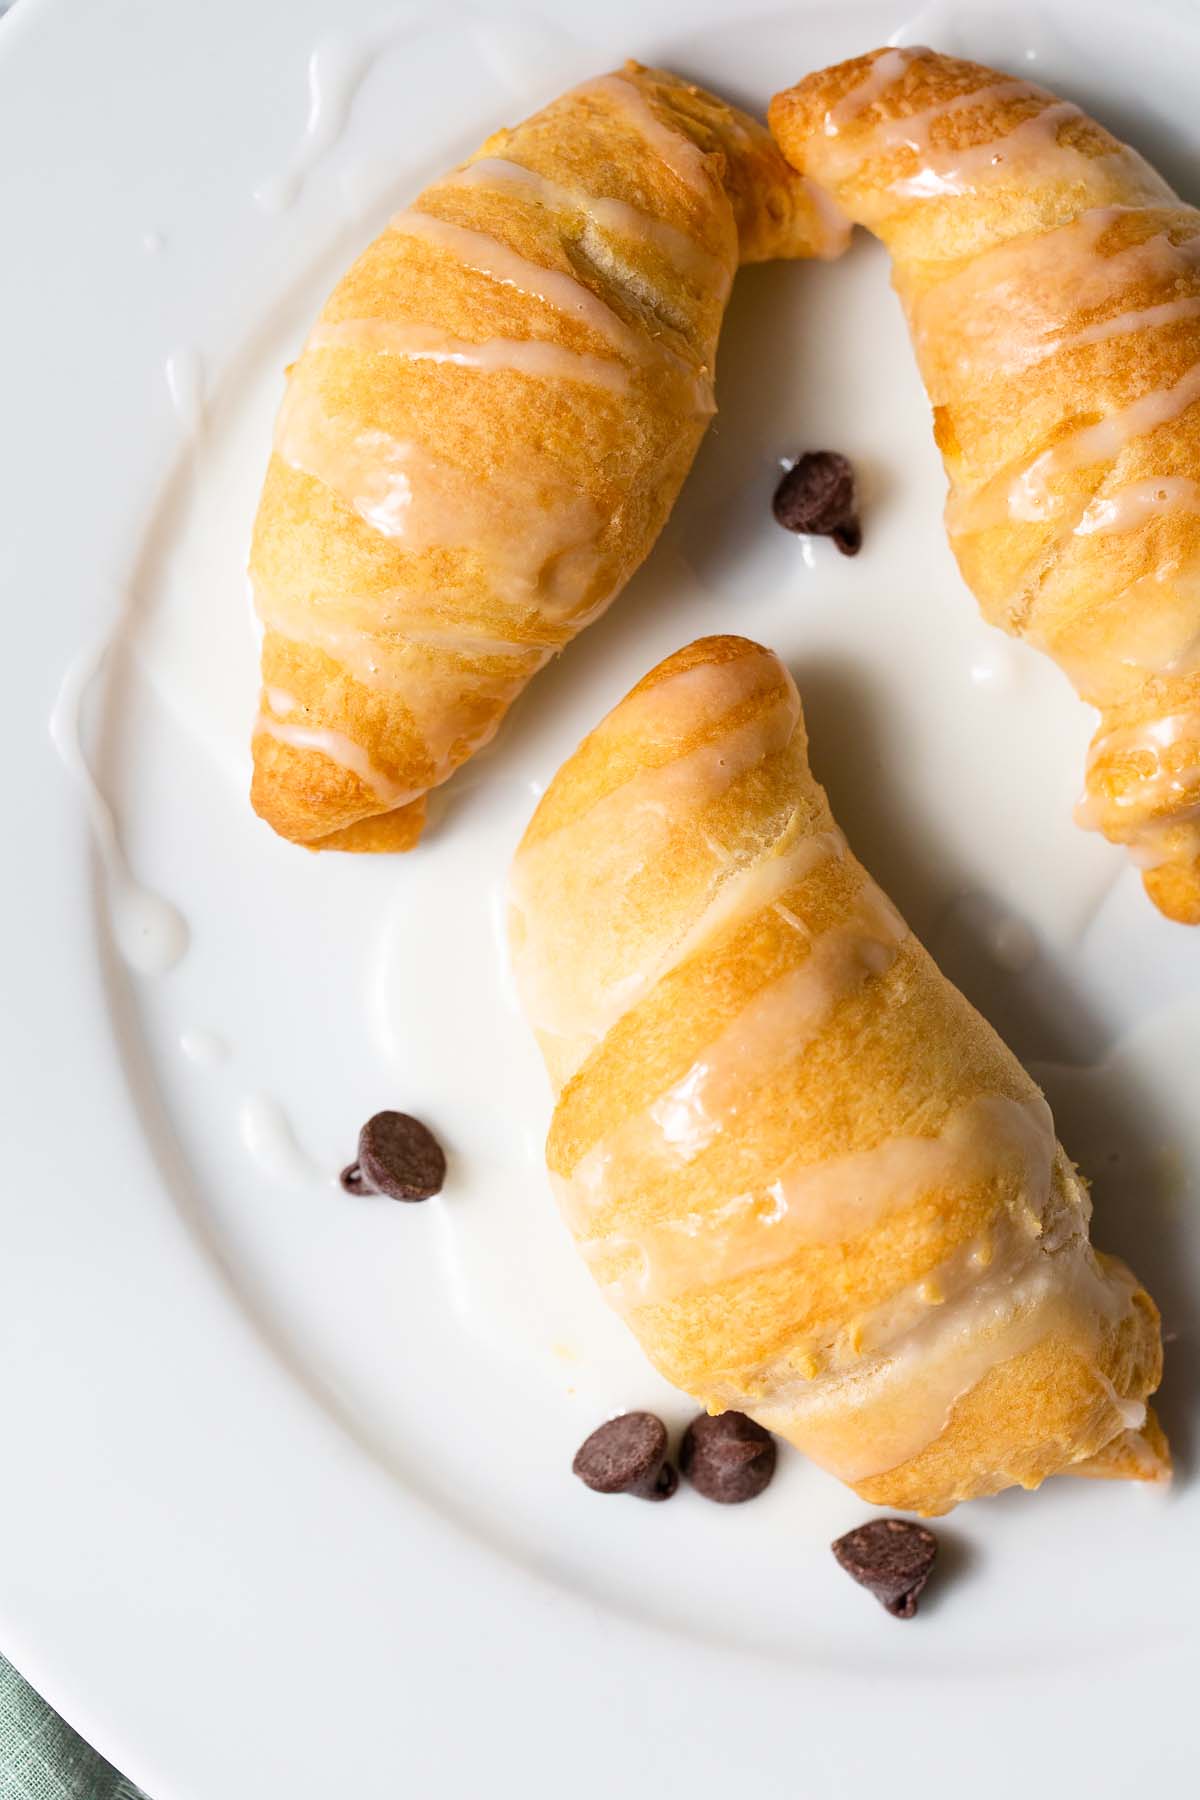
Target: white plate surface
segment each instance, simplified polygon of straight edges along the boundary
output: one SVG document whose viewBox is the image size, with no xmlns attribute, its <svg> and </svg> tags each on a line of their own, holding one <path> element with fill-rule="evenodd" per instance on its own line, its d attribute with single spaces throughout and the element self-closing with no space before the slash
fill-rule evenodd
<svg viewBox="0 0 1200 1800">
<path fill-rule="evenodd" d="M 2 1036 L 0 1645 L 95 1743 L 161 1800 L 429 1794 L 659 1794 L 674 1781 L 706 1800 L 740 1778 L 772 1793 L 1041 1794 L 1066 1781 L 1103 1797 L 1185 1776 L 1200 1516 L 1192 1479 L 1200 1277 L 1200 938 L 1160 921 L 1115 853 L 1068 822 L 1091 722 L 1052 667 L 981 625 L 940 533 L 943 480 L 883 253 L 863 240 L 841 265 L 754 269 L 739 279 L 720 355 L 718 419 L 659 547 L 613 611 L 530 689 L 495 745 L 438 798 L 427 842 L 407 860 L 310 857 L 272 838 L 244 802 L 256 669 L 242 570 L 282 369 L 342 266 L 401 200 L 499 124 L 628 54 L 676 66 L 761 107 L 776 85 L 895 34 L 1023 70 L 1093 106 L 1196 197 L 1195 28 L 1182 7 L 818 5 L 653 0 L 515 7 L 215 0 L 199 5 L 24 0 L 0 32 L 0 151 L 6 271 L 0 294 L 0 557 L 8 663 Z M 1171 1494 L 1067 1481 L 960 1510 L 944 1527 L 946 1571 L 912 1628 L 896 1627 L 836 1570 L 826 1545 L 870 1510 L 795 1455 L 753 1508 L 722 1510 L 686 1491 L 666 1509 L 597 1500 L 569 1475 L 575 1445 L 606 1413 L 638 1404 L 689 1417 L 600 1302 L 554 1214 L 540 1159 L 550 1104 L 538 1059 L 514 1007 L 501 949 L 504 870 L 536 796 L 583 732 L 658 658 L 698 634 L 732 628 L 778 647 L 801 682 L 818 771 L 855 846 L 937 956 L 1046 1084 L 1066 1143 L 1095 1184 L 1098 1241 L 1129 1256 L 1161 1301 L 1172 1336 L 1163 1406 L 1181 1472 Z M 347 1201 L 331 1183 L 366 1114 L 387 1104 L 426 1116 L 451 1150 L 446 1196 L 422 1209 Z M 867 546 L 853 562 L 776 530 L 768 509 L 780 459 L 819 444 L 847 451 L 862 473 Z M 128 877 L 69 766 L 76 693 L 87 760 L 113 810 Z"/>
</svg>

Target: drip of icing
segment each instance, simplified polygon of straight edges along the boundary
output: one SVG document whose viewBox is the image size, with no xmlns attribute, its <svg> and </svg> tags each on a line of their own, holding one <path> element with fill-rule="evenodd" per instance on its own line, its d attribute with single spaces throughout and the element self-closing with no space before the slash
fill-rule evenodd
<svg viewBox="0 0 1200 1800">
<path fill-rule="evenodd" d="M 1125 845 L 1136 865 L 1148 870 L 1172 859 L 1171 838 L 1178 827 L 1190 825 L 1200 818 L 1200 714 L 1183 711 L 1130 727 L 1119 727 L 1095 738 L 1088 757 L 1088 790 L 1075 809 L 1076 822 L 1085 829 L 1097 829 Z M 1153 767 L 1116 791 L 1096 791 L 1093 776 L 1100 763 L 1135 755 L 1151 758 Z M 1189 760 L 1167 764 L 1163 758 L 1178 744 L 1190 750 Z M 1177 853 L 1189 859 L 1196 854 L 1196 845 L 1189 841 Z"/>
<path fill-rule="evenodd" d="M 565 317 L 573 319 L 636 360 L 644 360 L 647 343 L 587 286 L 565 271 L 549 269 L 527 259 L 490 234 L 460 226 L 418 210 L 408 210 L 393 215 L 389 229 L 439 249 L 473 271 L 536 300 Z"/>
<path fill-rule="evenodd" d="M 700 1156 L 722 1131 L 724 1118 L 749 1094 L 762 1091 L 820 1035 L 835 1007 L 889 970 L 909 932 L 889 900 L 867 879 L 849 907 L 845 922 L 818 935 L 804 960 L 761 988 L 716 1038 L 700 1050 L 683 1076 L 588 1151 L 568 1178 L 555 1183 L 567 1222 L 579 1235 L 587 1235 L 594 1215 L 616 1192 L 647 1183 L 663 1173 L 684 1168 Z M 798 931 L 807 932 L 797 919 L 784 915 Z"/>
<path fill-rule="evenodd" d="M 447 364 L 489 373 L 510 372 L 541 380 L 557 379 L 582 382 L 621 394 L 629 389 L 629 371 L 618 361 L 568 349 L 546 340 L 492 339 L 472 343 L 430 326 L 379 318 L 361 318 L 318 324 L 310 335 L 306 349 L 350 349 L 443 365 Z"/>
<path fill-rule="evenodd" d="M 185 920 L 173 903 L 135 881 L 124 855 L 112 809 L 93 776 L 81 743 L 80 713 L 85 695 L 107 651 L 107 645 L 81 655 L 70 667 L 62 681 L 49 723 L 51 738 L 63 764 L 83 794 L 94 839 L 105 869 L 108 910 L 113 937 L 125 961 L 140 974 L 161 974 L 175 966 L 187 949 L 189 934 Z"/>
<path fill-rule="evenodd" d="M 1113 461 L 1127 444 L 1175 420 L 1200 398 L 1200 363 L 1195 364 L 1172 385 L 1145 393 L 1093 425 L 1086 426 L 1040 453 L 1015 477 L 1007 472 L 973 493 L 953 493 L 946 507 L 946 526 L 952 536 L 977 532 L 1008 518 L 1023 522 L 1041 522 L 1053 518 L 1063 505 L 1060 497 L 1051 493 L 1049 484 L 1056 477 L 1096 463 Z"/>
<path fill-rule="evenodd" d="M 870 1232 L 885 1218 L 910 1207 L 936 1188 L 953 1193 L 985 1181 L 1011 1177 L 1013 1192 L 1039 1221 L 1049 1196 L 1055 1141 L 1048 1107 L 1040 1096 L 1025 1103 L 993 1094 L 970 1101 L 951 1114 L 937 1136 L 892 1136 L 874 1147 L 820 1164 L 787 1169 L 759 1191 L 743 1193 L 713 1209 L 590 1240 L 582 1248 L 591 1263 L 619 1252 L 639 1252 L 639 1264 L 608 1286 L 609 1299 L 623 1308 L 660 1303 L 779 1266 L 814 1245 L 849 1241 Z M 974 1246 L 965 1258 L 967 1279 L 978 1279 Z M 942 1273 L 938 1289 L 944 1296 L 950 1284 Z"/>
<path fill-rule="evenodd" d="M 200 1067 L 209 1068 L 217 1067 L 228 1060 L 230 1053 L 228 1044 L 219 1034 L 203 1028 L 187 1028 L 180 1032 L 178 1042 L 180 1050 L 187 1060 Z"/>
<path fill-rule="evenodd" d="M 164 370 L 166 382 L 173 407 L 181 423 L 190 435 L 197 434 L 203 421 L 204 399 L 204 381 L 202 364 L 198 352 L 190 348 L 181 348 L 170 353 L 166 359 Z"/>
<path fill-rule="evenodd" d="M 1151 477 L 1124 486 L 1089 503 L 1074 529 L 1075 535 L 1113 534 L 1131 530 L 1168 511 L 1200 512 L 1200 483 L 1185 477 Z"/>
<path fill-rule="evenodd" d="M 254 189 L 254 200 L 265 213 L 279 213 L 294 202 L 308 176 L 343 134 L 355 96 L 378 54 L 391 42 L 412 34 L 421 25 L 411 9 L 380 26 L 357 35 L 336 32 L 320 39 L 307 61 L 308 111 L 303 133 L 282 172 L 263 179 Z"/>
<path fill-rule="evenodd" d="M 353 739 L 337 730 L 282 720 L 270 711 L 260 711 L 254 725 L 254 735 L 265 735 L 296 749 L 315 751 L 352 775 L 374 794 L 379 801 L 390 809 L 406 803 L 423 791 L 423 787 L 405 788 L 392 781 L 375 767 L 365 749 Z M 288 702 L 287 711 L 296 704 L 278 690 L 270 691 Z"/>
<path fill-rule="evenodd" d="M 723 258 L 710 251 L 688 233 L 628 203 L 556 183 L 519 164 L 502 158 L 478 157 L 437 184 L 440 188 L 479 185 L 489 188 L 511 186 L 522 188 L 548 210 L 580 212 L 601 232 L 651 244 L 661 251 L 682 275 L 701 286 L 727 288 L 733 275 Z"/>
<path fill-rule="evenodd" d="M 1175 244 L 1165 229 L 1105 255 L 1098 248 L 1105 233 L 1131 210 L 1120 205 L 1091 208 L 1055 230 L 1007 239 L 972 259 L 965 268 L 923 292 L 913 302 L 912 334 L 929 383 L 938 395 L 944 385 L 935 354 L 942 343 L 954 341 L 957 376 L 970 375 L 977 369 L 984 380 L 1033 366 L 1062 350 L 1071 350 L 1188 317 L 1200 296 L 1178 294 L 1180 282 L 1194 282 L 1200 260 L 1200 234 Z M 1072 334 L 1062 330 L 1062 294 L 1070 293 L 1072 310 L 1087 314 L 1106 308 L 1135 286 L 1148 284 L 1172 296 L 1161 303 L 1102 318 Z"/>
<path fill-rule="evenodd" d="M 1043 164 L 1051 149 L 1064 160 L 1078 161 L 1084 153 L 1059 143 L 1058 132 L 1063 123 L 1084 117 L 1077 106 L 1069 102 L 1055 102 L 996 139 L 940 155 L 927 150 L 922 165 L 915 175 L 896 179 L 887 185 L 894 193 L 921 198 L 957 196 L 976 192 L 985 181 L 999 172 L 1010 174 L 1015 163 L 1032 155 Z M 965 97 L 963 102 L 984 97 L 982 93 Z"/>
<path fill-rule="evenodd" d="M 427 243 L 455 259 L 474 272 L 544 304 L 564 318 L 579 322 L 639 365 L 665 365 L 687 382 L 696 414 L 710 414 L 714 409 L 711 371 L 697 367 L 660 337 L 647 335 L 626 322 L 590 288 L 574 276 L 528 260 L 494 236 L 454 224 L 415 208 L 394 215 L 389 223 L 392 230 Z"/>
<path fill-rule="evenodd" d="M 888 49 L 876 58 L 865 77 L 824 114 L 823 134 L 829 138 L 835 138 L 898 81 L 911 61 L 922 54 L 923 46 Z"/>
<path fill-rule="evenodd" d="M 648 98 L 636 84 L 622 75 L 608 75 L 587 83 L 575 90 L 577 96 L 597 96 L 611 100 L 615 110 L 677 181 L 685 188 L 705 196 L 710 194 L 714 180 L 708 155 L 678 126 L 664 122 L 654 110 Z"/>
<path fill-rule="evenodd" d="M 300 1146 L 290 1122 L 282 1106 L 271 1096 L 259 1093 L 245 1097 L 240 1103 L 238 1117 L 240 1135 L 245 1149 L 260 1171 L 271 1180 L 286 1185 L 295 1186 L 328 1181 L 329 1177 Z"/>
</svg>

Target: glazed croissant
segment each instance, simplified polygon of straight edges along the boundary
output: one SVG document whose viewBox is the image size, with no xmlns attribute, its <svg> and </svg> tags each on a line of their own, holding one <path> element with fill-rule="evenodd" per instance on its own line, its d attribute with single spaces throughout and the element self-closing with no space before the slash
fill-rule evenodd
<svg viewBox="0 0 1200 1800">
<path fill-rule="evenodd" d="M 718 332 L 737 261 L 837 252 L 849 230 L 787 165 L 763 126 L 710 95 L 662 72 L 630 65 L 564 96 L 424 191 L 363 254 L 332 295 L 289 377 L 253 538 L 249 573 L 265 634 L 252 792 L 254 808 L 282 835 L 315 848 L 408 849 L 421 833 L 426 794 L 489 739 L 529 678 L 603 610 L 648 553 L 671 508 L 713 410 L 713 365 Z"/>
<path fill-rule="evenodd" d="M 1145 1402 L 1161 1376 L 1160 1324 L 1154 1303 L 1122 1265 L 1091 1250 L 1087 1188 L 1056 1140 L 1047 1102 L 1011 1053 L 941 973 L 849 850 L 809 769 L 799 695 L 777 656 L 742 638 L 703 639 L 660 664 L 581 745 L 550 784 L 520 845 L 512 876 L 511 945 L 519 988 L 558 1095 L 546 1156 L 564 1215 L 599 1283 L 664 1375 L 716 1411 L 737 1407 L 782 1434 L 873 1502 L 938 1514 L 965 1499 L 1063 1472 L 1162 1479 L 1170 1467 L 1164 1438 Z"/>
<path fill-rule="evenodd" d="M 989 620 L 1050 654 L 1102 717 L 1092 745 L 1079 820 L 1130 848 L 1154 902 L 1174 920 L 1200 922 L 1200 219 L 1138 155 L 1070 104 L 1031 84 L 919 48 L 875 52 L 809 77 L 771 103 L 771 124 L 787 156 L 889 246 L 950 482 L 946 525 L 961 569 Z"/>
</svg>

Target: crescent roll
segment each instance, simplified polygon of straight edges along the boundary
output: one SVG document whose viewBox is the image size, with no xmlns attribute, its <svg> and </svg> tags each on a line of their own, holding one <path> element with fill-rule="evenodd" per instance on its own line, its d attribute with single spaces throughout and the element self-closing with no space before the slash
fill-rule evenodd
<svg viewBox="0 0 1200 1800">
<path fill-rule="evenodd" d="M 892 49 L 857 58 L 806 79 L 772 101 L 771 123 L 788 158 L 888 245 L 951 486 L 945 521 L 960 568 L 989 621 L 1049 653 L 1102 716 L 1090 753 L 1079 820 L 1129 848 L 1153 901 L 1173 920 L 1200 922 L 1200 218 L 1143 159 L 1072 104 L 1031 83 L 923 49 Z"/>
<path fill-rule="evenodd" d="M 426 793 L 489 740 L 528 679 L 607 606 L 653 546 L 714 410 L 713 371 L 718 331 L 738 261 L 838 252 L 848 232 L 816 190 L 788 167 L 763 125 L 672 74 L 631 65 L 572 91 L 514 129 L 502 131 L 395 217 L 337 286 L 289 375 L 253 537 L 249 572 L 264 636 L 261 703 L 253 739 L 252 804 L 279 834 L 314 848 L 376 851 L 411 848 L 421 833 Z"/>
<path fill-rule="evenodd" d="M 511 947 L 519 988 L 557 1093 L 546 1157 L 564 1216 L 597 1281 L 663 1375 L 716 1412 L 737 1407 L 788 1439 L 871 1502 L 939 1514 L 961 1500 L 1066 1472 L 1145 1479 L 1166 1477 L 1169 1451 L 1146 1402 L 1161 1378 L 1160 1326 L 1156 1306 L 1125 1267 L 1090 1248 L 1088 1188 L 1058 1142 L 1046 1100 L 1010 1051 L 938 969 L 849 849 L 810 770 L 798 690 L 775 654 L 743 639 L 719 636 L 695 643 L 655 668 L 577 749 L 551 783 L 522 840 L 512 874 Z"/>
</svg>

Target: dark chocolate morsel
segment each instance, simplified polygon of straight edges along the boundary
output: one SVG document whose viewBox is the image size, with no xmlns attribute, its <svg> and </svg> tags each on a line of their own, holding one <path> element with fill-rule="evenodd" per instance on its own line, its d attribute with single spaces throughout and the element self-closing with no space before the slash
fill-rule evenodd
<svg viewBox="0 0 1200 1800">
<path fill-rule="evenodd" d="M 667 1499 L 676 1491 L 679 1476 L 666 1458 L 668 1432 L 660 1419 L 654 1414 L 639 1411 L 623 1414 L 603 1424 L 587 1438 L 575 1455 L 572 1470 L 587 1486 L 600 1493 L 624 1493 L 655 1501 Z"/>
<path fill-rule="evenodd" d="M 893 1616 L 906 1619 L 916 1615 L 918 1599 L 928 1580 L 937 1553 L 937 1539 L 930 1529 L 907 1520 L 889 1518 L 873 1520 L 835 1540 L 831 1547 L 838 1564 L 857 1582 L 868 1589 Z"/>
<path fill-rule="evenodd" d="M 428 1128 L 409 1115 L 394 1111 L 383 1111 L 370 1118 L 359 1133 L 357 1161 L 342 1172 L 341 1184 L 348 1193 L 374 1193 L 405 1201 L 420 1201 L 439 1193 L 443 1185 L 446 1171 L 445 1153 Z"/>
<path fill-rule="evenodd" d="M 704 1497 L 723 1504 L 736 1504 L 755 1498 L 769 1484 L 776 1466 L 776 1444 L 771 1434 L 746 1415 L 736 1410 L 717 1415 L 699 1414 L 686 1429 L 680 1449 L 680 1469 Z"/>
<path fill-rule="evenodd" d="M 816 451 L 803 454 L 784 475 L 776 488 L 773 501 L 774 517 L 787 529 L 802 534 L 831 536 L 839 550 L 846 555 L 856 555 L 863 540 L 858 514 L 853 467 L 845 456 L 831 451 Z"/>
</svg>

